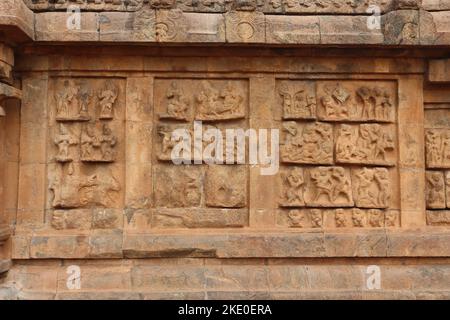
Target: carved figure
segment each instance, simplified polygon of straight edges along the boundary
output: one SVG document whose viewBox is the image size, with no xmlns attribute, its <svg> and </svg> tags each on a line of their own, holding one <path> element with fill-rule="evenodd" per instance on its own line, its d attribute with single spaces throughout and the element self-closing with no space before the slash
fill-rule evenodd
<svg viewBox="0 0 450 320">
<path fill-rule="evenodd" d="M 78 145 L 78 139 L 72 134 L 69 131 L 64 124 L 61 123 L 59 128 L 59 134 L 54 137 L 54 142 L 58 147 L 58 153 L 56 157 L 56 161 L 61 162 L 70 162 L 74 160 L 70 154 L 70 145 Z"/>
</svg>

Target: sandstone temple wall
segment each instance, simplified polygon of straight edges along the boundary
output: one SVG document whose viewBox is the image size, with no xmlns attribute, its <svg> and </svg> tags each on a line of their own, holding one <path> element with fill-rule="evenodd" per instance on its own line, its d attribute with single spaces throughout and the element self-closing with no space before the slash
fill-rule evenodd
<svg viewBox="0 0 450 320">
<path fill-rule="evenodd" d="M 402 299 L 450 298 L 450 0 L 263 1 L 109 0 L 2 0 L 0 10 L 0 299 L 237 299 L 397 298 Z M 227 129 L 277 129 L 280 134 L 278 171 L 271 175 L 261 175 L 264 164 L 207 164 L 205 159 L 194 165 L 175 165 L 170 158 L 175 145 L 170 134 L 179 128 L 195 139 L 195 121 L 203 121 L 203 130 L 217 129 L 225 135 Z M 381 272 L 381 288 L 367 287 L 368 266 L 376 266 Z M 81 287 L 74 289 L 67 285 L 71 265 L 81 270 Z M 380 10 L 380 28 L 367 28 L 374 6 Z M 80 28 L 68 29 L 67 20 L 80 18 Z M 192 146 L 189 160 L 194 160 L 196 149 Z"/>
</svg>

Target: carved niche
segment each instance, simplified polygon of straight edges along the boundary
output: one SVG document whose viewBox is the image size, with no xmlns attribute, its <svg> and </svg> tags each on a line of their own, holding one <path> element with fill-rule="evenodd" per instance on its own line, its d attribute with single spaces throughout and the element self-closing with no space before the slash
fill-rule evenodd
<svg viewBox="0 0 450 320">
<path fill-rule="evenodd" d="M 281 173 L 282 183 L 282 194 L 280 202 L 280 206 L 285 207 L 297 207 L 305 205 L 304 196 L 304 192 L 305 182 L 303 170 L 304 169 L 297 167 L 293 168 L 289 168 Z"/>
</svg>

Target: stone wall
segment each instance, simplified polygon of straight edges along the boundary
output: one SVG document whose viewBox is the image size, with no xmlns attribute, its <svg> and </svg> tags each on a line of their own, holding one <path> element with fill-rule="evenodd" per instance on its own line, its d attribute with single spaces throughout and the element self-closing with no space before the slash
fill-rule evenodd
<svg viewBox="0 0 450 320">
<path fill-rule="evenodd" d="M 4 102 L 0 126 L 0 195 L 1 299 L 127 298 L 132 299 L 173 298 L 200 299 L 275 298 L 392 298 L 450 298 L 450 72 L 449 3 L 445 1 L 349 1 L 340 3 L 330 1 L 127 1 L 35 1 L 8 0 L 0 4 L 0 70 Z M 171 139 L 171 132 L 179 128 L 195 141 L 196 121 L 203 121 L 203 130 L 218 129 L 225 138 L 227 129 L 279 130 L 279 170 L 272 175 L 261 175 L 266 164 L 211 164 L 196 158 L 196 146 L 185 159 L 197 163 L 176 166 L 170 157 L 176 144 Z M 68 5 L 81 5 L 81 29 L 67 30 Z M 367 29 L 368 5 L 381 6 L 381 29 Z M 377 266 L 381 273 L 381 288 L 367 287 L 368 266 Z M 76 266 L 81 273 L 81 288 L 68 287 L 69 267 Z M 223 157 L 226 151 L 237 157 L 237 149 L 216 150 L 215 158 Z"/>
</svg>

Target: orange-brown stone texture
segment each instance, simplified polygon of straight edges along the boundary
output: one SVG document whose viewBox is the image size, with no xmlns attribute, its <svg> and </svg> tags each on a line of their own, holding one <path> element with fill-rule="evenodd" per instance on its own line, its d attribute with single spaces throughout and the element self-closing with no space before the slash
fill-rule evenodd
<svg viewBox="0 0 450 320">
<path fill-rule="evenodd" d="M 0 5 L 0 299 L 450 299 L 450 0 L 127 0 L 1 0 Z M 228 132 L 248 134 L 230 146 Z M 273 157 L 271 164 L 261 161 L 264 149 Z"/>
</svg>

